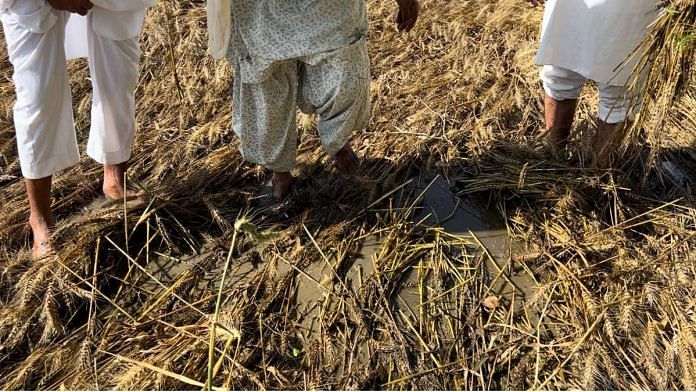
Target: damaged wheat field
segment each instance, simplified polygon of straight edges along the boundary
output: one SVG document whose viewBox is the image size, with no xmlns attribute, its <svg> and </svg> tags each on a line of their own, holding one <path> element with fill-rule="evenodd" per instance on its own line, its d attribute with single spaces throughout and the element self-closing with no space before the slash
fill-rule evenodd
<svg viewBox="0 0 696 392">
<path fill-rule="evenodd" d="M 557 159 L 543 149 L 543 92 L 534 60 L 542 11 L 517 0 L 423 1 L 422 19 L 414 32 L 399 36 L 393 24 L 396 8 L 393 2 L 370 0 L 368 43 L 372 65 L 372 114 L 368 129 L 355 135 L 353 146 L 364 160 L 360 174 L 350 179 L 337 173 L 323 152 L 313 117 L 301 117 L 297 188 L 289 201 L 274 205 L 262 199 L 270 174 L 242 160 L 231 126 L 232 70 L 208 56 L 204 0 L 162 0 L 149 11 L 142 37 L 141 76 L 137 91 L 137 134 L 129 180 L 149 194 L 148 202 L 107 202 L 100 194 L 101 168 L 88 158 L 55 177 L 53 207 L 59 220 L 55 233 L 57 257 L 38 261 L 31 260 L 28 208 L 18 163 L 12 117 L 14 89 L 3 39 L 0 61 L 0 389 L 423 389 L 696 389 L 696 91 L 684 77 L 675 81 L 669 59 L 657 60 L 663 72 L 651 75 L 665 88 L 679 84 L 679 98 L 668 112 L 659 96 L 648 100 L 654 109 L 620 166 L 609 171 L 586 166 L 587 145 L 596 117 L 596 89 L 586 89 L 568 156 Z M 83 144 L 89 125 L 91 89 L 85 61 L 70 63 L 78 138 Z M 694 45 L 681 35 L 679 46 Z"/>
</svg>

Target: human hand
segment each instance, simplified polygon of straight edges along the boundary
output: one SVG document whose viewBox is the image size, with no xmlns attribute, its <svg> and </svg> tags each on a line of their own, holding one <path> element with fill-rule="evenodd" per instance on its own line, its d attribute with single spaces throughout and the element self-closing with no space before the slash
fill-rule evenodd
<svg viewBox="0 0 696 392">
<path fill-rule="evenodd" d="M 420 10 L 420 4 L 418 0 L 396 0 L 399 7 L 399 9 L 396 21 L 399 31 L 411 31 L 415 26 L 419 16 Z"/>
<path fill-rule="evenodd" d="M 540 5 L 544 5 L 546 0 L 527 0 L 535 7 Z"/>
<path fill-rule="evenodd" d="M 72 13 L 76 13 L 84 16 L 93 6 L 90 0 L 48 0 L 49 4 L 54 8 L 58 10 L 67 11 Z"/>
</svg>

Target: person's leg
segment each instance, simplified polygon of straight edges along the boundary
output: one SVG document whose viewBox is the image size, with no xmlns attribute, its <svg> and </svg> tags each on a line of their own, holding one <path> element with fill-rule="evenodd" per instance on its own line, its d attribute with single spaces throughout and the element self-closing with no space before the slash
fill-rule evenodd
<svg viewBox="0 0 696 392">
<path fill-rule="evenodd" d="M 545 65 L 540 74 L 542 80 L 545 92 L 545 98 L 544 102 L 547 139 L 552 148 L 559 150 L 565 149 L 570 135 L 579 98 L 586 80 L 584 77 L 572 71 L 560 67 Z"/>
<path fill-rule="evenodd" d="M 354 174 L 359 170 L 360 160 L 349 144 L 354 132 L 362 130 L 366 127 L 370 113 L 370 83 L 369 60 L 364 39 L 350 46 L 332 53 L 315 56 L 305 59 L 302 75 L 301 95 L 298 100 L 304 112 L 316 112 L 318 116 L 318 132 L 325 150 L 335 161 L 336 168 L 346 174 Z"/>
<path fill-rule="evenodd" d="M 135 91 L 138 79 L 140 51 L 139 37 L 122 40 L 113 40 L 101 36 L 93 30 L 92 20 L 88 16 L 88 40 L 90 71 L 93 87 L 93 99 L 90 134 L 87 149 L 88 155 L 104 166 L 103 192 L 107 197 L 116 199 L 137 197 L 137 192 L 128 188 L 125 178 L 136 131 L 135 110 Z"/>
<path fill-rule="evenodd" d="M 591 161 L 592 165 L 599 167 L 606 167 L 610 166 L 628 131 L 631 127 L 634 114 L 634 110 L 641 104 L 630 93 L 627 87 L 623 86 L 612 86 L 600 83 L 599 87 L 600 93 L 599 116 L 597 129 L 592 142 L 592 154 Z"/>
<path fill-rule="evenodd" d="M 51 252 L 50 238 L 51 232 L 55 222 L 51 209 L 51 194 L 52 176 L 39 179 L 26 179 L 25 182 L 30 208 L 30 212 L 29 223 L 32 230 L 34 243 L 33 246 L 33 255 L 38 258 L 46 255 Z"/>
<path fill-rule="evenodd" d="M 577 99 L 556 100 L 546 93 L 544 102 L 545 118 L 547 137 L 550 144 L 557 149 L 563 149 L 567 144 L 571 132 L 578 101 Z"/>
<path fill-rule="evenodd" d="M 258 164 L 274 172 L 273 179 L 273 195 L 279 199 L 284 199 L 290 192 L 293 179 L 290 171 L 295 167 L 297 150 L 296 105 L 298 78 L 298 65 L 296 61 L 287 61 L 274 64 L 265 79 L 256 83 L 245 83 L 240 68 L 236 67 L 236 78 L 233 88 L 233 129 L 240 141 L 240 150 L 245 160 Z"/>
<path fill-rule="evenodd" d="M 80 161 L 74 129 L 72 109 L 64 47 L 64 33 L 66 14 L 62 12 L 56 13 L 42 0 L 26 0 L 17 2 L 1 17 L 10 61 L 14 68 L 13 78 L 17 94 L 17 99 L 14 108 L 14 119 L 20 164 L 22 169 L 30 207 L 29 221 L 34 237 L 33 255 L 40 258 L 50 253 L 50 232 L 55 220 L 51 211 L 51 179 L 53 174 Z"/>
</svg>

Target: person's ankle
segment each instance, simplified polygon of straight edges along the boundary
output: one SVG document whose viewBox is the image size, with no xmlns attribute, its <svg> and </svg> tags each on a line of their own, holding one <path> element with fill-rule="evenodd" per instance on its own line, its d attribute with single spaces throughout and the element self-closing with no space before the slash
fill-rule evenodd
<svg viewBox="0 0 696 392">
<path fill-rule="evenodd" d="M 361 164 L 360 159 L 356 153 L 352 148 L 349 143 L 346 143 L 343 148 L 340 149 L 333 158 L 334 158 L 334 164 L 337 169 L 344 174 L 350 175 L 354 175 L 359 171 Z"/>
<path fill-rule="evenodd" d="M 290 193 L 292 185 L 294 178 L 291 172 L 274 172 L 272 180 L 273 196 L 275 198 L 281 200 L 285 199 Z"/>
<path fill-rule="evenodd" d="M 293 177 L 291 172 L 273 172 L 273 179 L 279 181 L 287 180 L 291 180 Z"/>
<path fill-rule="evenodd" d="M 105 179 L 108 177 L 116 179 L 120 182 L 122 182 L 126 173 L 128 169 L 128 162 L 124 162 L 119 164 L 104 164 L 103 167 Z"/>
<path fill-rule="evenodd" d="M 122 198 L 127 192 L 125 180 L 125 174 L 127 170 L 127 163 L 123 163 L 119 164 L 104 164 L 103 193 L 107 196 L 116 199 Z"/>
<path fill-rule="evenodd" d="M 34 229 L 48 229 L 55 225 L 54 219 L 51 213 L 43 213 L 45 214 L 37 213 L 31 213 L 29 218 L 29 222 L 30 226 Z"/>
</svg>

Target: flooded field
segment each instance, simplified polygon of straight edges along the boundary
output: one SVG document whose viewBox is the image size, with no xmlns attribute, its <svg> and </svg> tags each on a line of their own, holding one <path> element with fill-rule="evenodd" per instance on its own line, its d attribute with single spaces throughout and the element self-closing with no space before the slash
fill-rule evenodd
<svg viewBox="0 0 696 392">
<path fill-rule="evenodd" d="M 372 111 L 367 129 L 355 134 L 351 144 L 363 161 L 361 171 L 350 179 L 337 173 L 322 146 L 313 117 L 300 118 L 296 189 L 287 203 L 270 203 L 266 197 L 270 173 L 243 161 L 234 132 L 230 132 L 233 69 L 207 54 L 205 0 L 160 1 L 149 11 L 143 32 L 141 77 L 136 95 L 138 130 L 129 179 L 149 197 L 147 202 L 117 203 L 100 200 L 101 168 L 88 158 L 54 177 L 57 255 L 52 260 L 31 261 L 26 194 L 17 157 L 12 114 L 14 91 L 4 41 L 0 46 L 0 300 L 0 389 L 103 390 L 292 390 L 441 390 L 696 389 L 696 248 L 695 192 L 696 90 L 688 89 L 660 131 L 645 126 L 646 139 L 614 170 L 589 167 L 585 149 L 595 130 L 597 92 L 585 88 L 567 153 L 556 157 L 543 147 L 543 92 L 534 58 L 543 11 L 518 0 L 445 1 L 423 0 L 423 18 L 418 30 L 403 36 L 394 27 L 395 2 L 368 0 Z M 69 63 L 78 141 L 84 147 L 90 119 L 91 88 L 86 62 Z"/>
<path fill-rule="evenodd" d="M 479 306 L 494 310 L 502 305 L 514 312 L 523 312 L 525 301 L 535 293 L 537 283 L 528 266 L 516 258 L 515 249 L 521 246 L 510 239 L 505 223 L 496 211 L 470 200 L 465 200 L 457 196 L 455 186 L 440 175 L 424 175 L 410 180 L 401 187 L 404 191 L 394 195 L 392 211 L 403 211 L 410 217 L 409 224 L 424 230 L 431 230 L 447 240 L 451 257 L 462 262 L 460 268 L 467 270 L 480 281 L 484 296 Z M 230 290 L 248 286 L 261 276 L 277 283 L 288 281 L 287 299 L 293 310 L 290 322 L 297 327 L 294 332 L 296 341 L 289 349 L 288 356 L 293 357 L 303 356 L 307 347 L 333 337 L 325 330 L 327 314 L 345 312 L 346 301 L 354 300 L 368 287 L 366 283 L 381 279 L 380 275 L 389 274 L 387 267 L 395 249 L 377 232 L 353 238 L 355 254 L 339 259 L 340 253 L 324 254 L 312 263 L 293 262 L 281 257 L 265 263 L 241 262 L 233 263 L 228 271 L 225 286 Z M 413 324 L 423 328 L 423 314 L 429 303 L 439 302 L 453 317 L 460 312 L 457 301 L 447 302 L 448 294 L 459 289 L 456 285 L 442 292 L 441 275 L 434 272 L 440 263 L 429 257 L 421 257 L 403 269 L 386 304 L 395 317 L 405 320 L 414 319 Z M 148 278 L 139 287 L 154 297 L 164 297 L 193 275 L 205 260 L 219 258 L 219 249 L 203 248 L 196 256 L 174 257 L 156 254 L 146 267 Z M 369 367 L 371 355 L 369 339 L 349 341 L 349 336 L 339 334 L 342 345 L 352 344 L 351 355 L 346 365 L 349 373 L 352 367 Z M 218 290 L 222 270 L 205 271 L 196 288 L 190 286 L 188 294 L 196 297 L 196 291 Z M 241 326 L 223 318 L 220 322 L 220 333 L 226 336 L 232 330 L 239 335 Z M 442 339 L 455 339 L 454 331 L 442 335 Z M 340 372 L 346 371 L 344 367 L 339 367 Z"/>
</svg>

